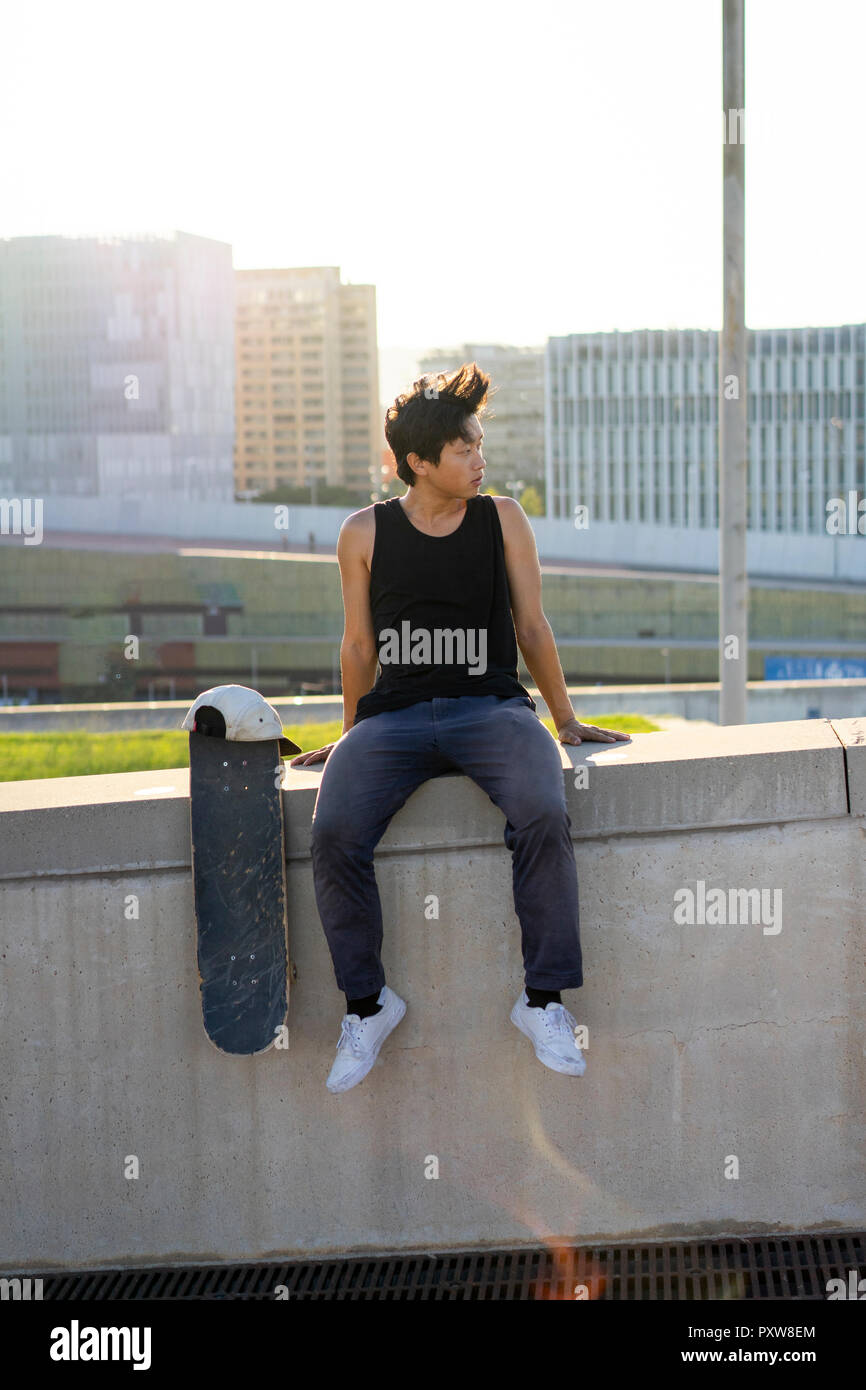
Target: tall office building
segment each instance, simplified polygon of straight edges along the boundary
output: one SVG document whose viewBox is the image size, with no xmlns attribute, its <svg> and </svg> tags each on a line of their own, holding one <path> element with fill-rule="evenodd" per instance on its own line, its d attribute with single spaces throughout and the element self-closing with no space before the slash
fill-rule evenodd
<svg viewBox="0 0 866 1390">
<path fill-rule="evenodd" d="M 338 267 L 237 270 L 236 279 L 237 424 L 235 461 L 237 489 L 242 493 L 266 492 L 281 484 L 291 486 L 324 484 L 350 487 L 367 494 L 379 484 L 382 425 L 378 401 L 378 372 L 375 286 L 342 284 Z"/>
<path fill-rule="evenodd" d="M 718 523 L 718 335 L 711 331 L 646 331 L 579 334 L 549 339 L 546 356 L 546 466 L 548 517 L 572 519 L 576 506 L 587 506 L 590 520 L 715 528 Z M 864 355 L 866 324 L 831 327 L 748 331 L 748 527 L 757 531 L 826 533 L 828 500 L 866 491 L 864 467 Z"/>
<path fill-rule="evenodd" d="M 505 486 L 510 482 L 543 480 L 545 472 L 544 439 L 544 387 L 545 347 L 524 347 L 508 345 L 483 345 L 467 343 L 452 350 L 435 350 L 425 355 L 420 362 L 420 373 L 450 372 L 464 363 L 474 361 L 492 377 L 492 386 L 498 388 L 490 400 L 491 418 L 484 423 L 485 436 L 484 451 L 499 486 Z"/>
<path fill-rule="evenodd" d="M 59 236 L 18 237 L 0 242 L 0 494 L 146 497 L 233 500 L 234 291 L 231 246 L 206 238 L 175 231 L 164 236 L 82 238 Z"/>
</svg>

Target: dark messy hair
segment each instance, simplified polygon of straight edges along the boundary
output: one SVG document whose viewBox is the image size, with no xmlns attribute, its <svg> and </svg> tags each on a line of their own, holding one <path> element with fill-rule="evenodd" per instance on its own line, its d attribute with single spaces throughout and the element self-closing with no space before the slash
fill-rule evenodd
<svg viewBox="0 0 866 1390">
<path fill-rule="evenodd" d="M 385 414 L 385 437 L 395 457 L 397 475 L 409 486 L 415 486 L 416 476 L 408 462 L 408 454 L 415 452 L 421 459 L 438 466 L 443 446 L 459 437 L 469 443 L 468 419 L 485 409 L 491 395 L 490 378 L 473 362 L 448 373 L 426 374 L 414 382 L 412 390 L 398 396 Z"/>
</svg>

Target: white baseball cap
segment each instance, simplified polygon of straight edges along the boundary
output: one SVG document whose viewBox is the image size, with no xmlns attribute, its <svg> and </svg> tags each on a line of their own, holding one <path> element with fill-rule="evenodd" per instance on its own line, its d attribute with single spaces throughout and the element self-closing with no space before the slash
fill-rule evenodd
<svg viewBox="0 0 866 1390">
<path fill-rule="evenodd" d="M 256 690 L 236 683 L 214 687 L 199 694 L 185 717 L 181 726 L 185 730 L 194 731 L 197 711 L 204 706 L 215 708 L 224 718 L 226 729 L 226 740 L 245 742 L 277 740 L 282 754 L 295 754 L 303 751 L 282 733 L 282 721 L 276 709 Z"/>
</svg>

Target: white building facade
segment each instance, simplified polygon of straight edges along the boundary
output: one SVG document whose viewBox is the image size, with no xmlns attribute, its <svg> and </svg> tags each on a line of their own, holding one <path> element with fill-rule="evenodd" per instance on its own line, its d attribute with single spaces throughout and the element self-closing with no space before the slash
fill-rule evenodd
<svg viewBox="0 0 866 1390">
<path fill-rule="evenodd" d="M 545 470 L 548 519 L 572 519 L 579 507 L 587 507 L 588 521 L 713 529 L 718 526 L 718 333 L 704 330 L 642 330 L 554 337 L 548 341 L 545 363 Z M 748 330 L 748 530 L 757 532 L 826 534 L 830 499 L 866 496 L 864 460 L 864 359 L 866 324 L 815 328 Z"/>
</svg>

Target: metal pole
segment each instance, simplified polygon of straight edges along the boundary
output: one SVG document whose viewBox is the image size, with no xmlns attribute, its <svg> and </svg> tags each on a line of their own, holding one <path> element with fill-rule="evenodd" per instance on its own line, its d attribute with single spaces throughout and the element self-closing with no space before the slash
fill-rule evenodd
<svg viewBox="0 0 866 1390">
<path fill-rule="evenodd" d="M 723 324 L 719 346 L 719 597 L 720 725 L 745 723 L 747 719 L 748 621 L 748 582 L 746 558 L 747 492 L 747 370 L 744 269 L 744 189 L 745 155 L 744 0 L 723 0 L 723 116 L 724 120 L 723 175 L 724 231 Z"/>
</svg>

